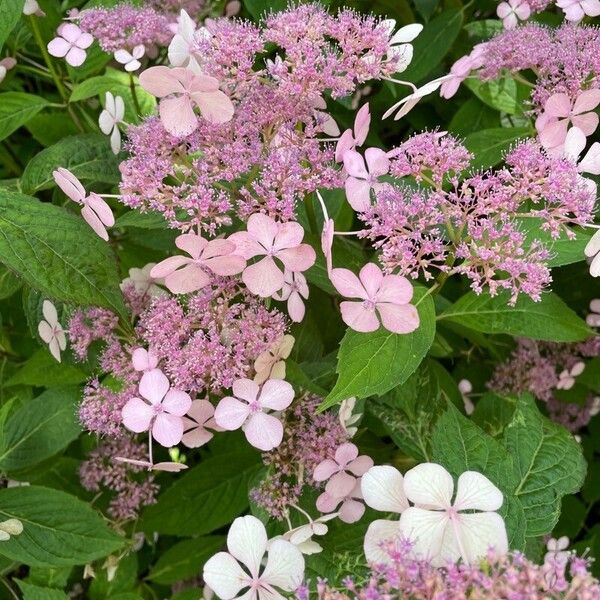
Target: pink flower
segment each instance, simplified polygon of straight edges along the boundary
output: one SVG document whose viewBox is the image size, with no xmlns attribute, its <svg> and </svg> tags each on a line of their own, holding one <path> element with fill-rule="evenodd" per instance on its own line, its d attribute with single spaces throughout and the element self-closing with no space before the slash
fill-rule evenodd
<svg viewBox="0 0 600 600">
<path fill-rule="evenodd" d="M 355 298 L 360 301 L 343 301 L 340 306 L 343 320 L 351 328 L 360 332 L 370 332 L 375 331 L 380 327 L 380 321 L 386 329 L 395 333 L 404 334 L 414 331 L 419 325 L 419 316 L 415 307 L 409 303 L 413 294 L 412 286 L 406 278 L 398 275 L 384 275 L 379 267 L 373 263 L 368 263 L 361 270 L 358 277 L 347 269 L 336 268 L 332 270 L 330 278 L 333 285 L 340 294 L 349 298 Z"/>
<path fill-rule="evenodd" d="M 236 246 L 232 241 L 221 239 L 216 239 L 208 241 L 196 234 L 190 233 L 178 236 L 176 240 L 177 247 L 188 253 L 190 258 L 179 255 L 167 258 L 153 267 L 150 273 L 151 277 L 155 279 L 164 278 L 166 287 L 172 292 L 178 294 L 189 293 L 201 289 L 210 283 L 211 279 L 209 272 L 222 276 L 228 276 L 240 273 L 247 264 L 241 256 L 234 254 Z"/>
<path fill-rule="evenodd" d="M 183 418 L 184 426 L 184 433 L 181 441 L 186 446 L 190 448 L 197 448 L 209 442 L 214 434 L 207 429 L 220 430 L 213 417 L 215 410 L 214 406 L 207 400 L 202 399 L 198 399 L 193 401 L 190 408 L 187 413 Z"/>
<path fill-rule="evenodd" d="M 485 44 L 482 43 L 475 46 L 470 54 L 462 57 L 455 62 L 452 66 L 448 78 L 442 82 L 440 89 L 440 97 L 448 99 L 455 95 L 460 85 L 469 75 L 472 70 L 480 68 L 483 64 Z"/>
<path fill-rule="evenodd" d="M 132 353 L 132 365 L 136 371 L 149 371 L 155 369 L 158 365 L 158 358 L 154 352 L 151 349 L 147 350 L 141 347 L 135 349 Z"/>
<path fill-rule="evenodd" d="M 83 64 L 86 58 L 86 54 L 85 50 L 93 43 L 94 39 L 89 33 L 84 33 L 75 23 L 62 23 L 57 30 L 58 36 L 49 42 L 47 47 L 50 55 L 61 58 L 65 57 L 66 62 L 73 67 L 77 67 Z"/>
<path fill-rule="evenodd" d="M 329 481 L 330 486 L 328 491 L 332 496 L 339 497 L 346 497 L 353 489 L 356 482 L 356 477 L 360 477 L 370 469 L 373 465 L 373 460 L 367 455 L 358 456 L 358 449 L 353 443 L 343 443 L 336 450 L 334 459 L 326 459 L 317 465 L 313 473 L 313 479 L 318 482 Z"/>
<path fill-rule="evenodd" d="M 363 212 L 371 206 L 370 193 L 372 189 L 376 191 L 384 185 L 378 181 L 377 177 L 387 174 L 389 170 L 390 162 L 385 152 L 378 148 L 368 148 L 365 152 L 365 158 L 352 149 L 343 154 L 344 167 L 349 176 L 346 180 L 345 185 L 347 200 L 355 211 Z"/>
<path fill-rule="evenodd" d="M 563 144 L 567 134 L 567 130 L 570 123 L 581 130 L 585 136 L 591 135 L 597 127 L 599 119 L 597 114 L 592 112 L 600 102 L 600 89 L 593 89 L 581 92 L 573 104 L 566 93 L 557 93 L 549 97 L 545 104 L 545 111 L 536 122 L 536 128 L 538 129 L 540 141 L 545 148 L 554 148 Z"/>
<path fill-rule="evenodd" d="M 585 15 L 595 17 L 600 15 L 600 0 L 557 0 L 556 5 L 562 9 L 567 20 L 577 22 L 584 18 Z"/>
<path fill-rule="evenodd" d="M 131 52 L 125 49 L 120 49 L 114 52 L 114 57 L 117 62 L 124 65 L 125 72 L 133 72 L 139 69 L 141 65 L 140 59 L 145 55 L 145 47 L 142 43 L 134 47 Z"/>
<path fill-rule="evenodd" d="M 188 411 L 192 405 L 192 401 L 189 395 L 183 391 L 171 389 L 167 378 L 160 369 L 153 369 L 144 373 L 139 384 L 139 392 L 144 400 L 137 397 L 130 399 L 122 409 L 122 421 L 126 428 L 137 433 L 151 430 L 152 435 L 157 442 L 166 447 L 172 447 L 181 441 L 184 430 L 184 422 L 182 418 Z"/>
<path fill-rule="evenodd" d="M 317 509 L 322 513 L 330 513 L 336 510 L 341 503 L 339 511 L 339 517 L 341 521 L 350 524 L 360 520 L 365 510 L 365 506 L 362 501 L 363 498 L 361 490 L 361 478 L 354 479 L 354 484 L 351 490 L 346 494 L 342 495 L 338 495 L 337 491 L 333 485 L 329 481 L 324 492 L 317 498 L 316 505 Z"/>
<path fill-rule="evenodd" d="M 269 451 L 276 447 L 281 443 L 283 436 L 283 426 L 280 420 L 276 417 L 267 413 L 267 410 L 281 411 L 288 407 L 294 399 L 294 393 L 293 388 L 288 382 L 280 380 L 269 380 L 265 382 L 261 389 L 257 383 L 245 378 L 236 380 L 233 384 L 233 396 L 224 397 L 217 406 L 214 415 L 216 423 L 225 430 L 234 430 L 242 428 L 249 443 L 260 450 Z"/>
<path fill-rule="evenodd" d="M 61 167 L 53 172 L 53 176 L 56 183 L 60 188 L 70 199 L 79 204 L 83 205 L 81 212 L 82 216 L 98 236 L 107 241 L 108 235 L 106 228 L 114 225 L 115 220 L 111 209 L 107 203 L 98 195 L 92 192 L 88 196 L 80 181 L 67 169 Z"/>
<path fill-rule="evenodd" d="M 44 300 L 42 307 L 43 318 L 38 325 L 38 332 L 42 340 L 47 344 L 52 355 L 58 362 L 61 362 L 61 351 L 64 351 L 66 347 L 66 338 L 65 333 L 58 320 L 58 316 L 56 308 L 53 303 L 48 300 Z"/>
<path fill-rule="evenodd" d="M 348 150 L 352 150 L 357 146 L 361 146 L 366 139 L 369 130 L 371 118 L 369 110 L 369 104 L 367 103 L 360 108 L 356 115 L 354 123 L 354 128 L 345 130 L 336 144 L 335 159 L 338 162 L 342 162 L 345 154 Z"/>
<path fill-rule="evenodd" d="M 314 264 L 316 255 L 312 247 L 307 244 L 301 243 L 304 235 L 304 231 L 301 225 L 295 222 L 278 223 L 267 215 L 256 213 L 249 217 L 246 232 L 236 232 L 228 239 L 235 243 L 237 253 L 247 260 L 259 256 L 265 256 L 261 260 L 249 266 L 243 271 L 242 278 L 245 284 L 252 293 L 262 297 L 268 297 L 281 290 L 285 283 L 284 270 L 279 267 L 275 259 L 281 262 L 286 270 L 293 272 L 301 272 L 306 270 Z"/>
<path fill-rule="evenodd" d="M 305 307 L 302 299 L 308 299 L 309 295 L 309 289 L 306 279 L 302 273 L 285 270 L 284 275 L 284 284 L 280 291 L 273 294 L 273 298 L 278 301 L 287 301 L 287 305 L 288 313 L 292 321 L 299 322 L 303 320 L 305 313 Z"/>
<path fill-rule="evenodd" d="M 278 340 L 266 351 L 258 355 L 254 363 L 255 374 L 254 383 L 261 384 L 270 379 L 276 379 L 281 380 L 285 379 L 285 360 L 290 356 L 295 340 L 294 336 L 288 335 L 284 335 Z"/>
<path fill-rule="evenodd" d="M 518 20 L 525 20 L 529 18 L 531 11 L 529 4 L 522 0 L 509 0 L 500 3 L 497 8 L 497 16 L 503 20 L 504 29 L 512 29 L 516 27 L 518 23 Z"/>
<path fill-rule="evenodd" d="M 171 68 L 164 66 L 155 66 L 144 71 L 139 75 L 140 85 L 150 93 L 161 99 L 159 107 L 160 117 L 163 125 L 168 132 L 176 136 L 186 136 L 192 133 L 198 126 L 198 121 L 193 109 L 194 105 L 199 107 L 204 118 L 211 123 L 220 124 L 232 120 L 234 110 L 232 102 L 219 88 L 219 81 L 211 76 L 193 74 L 190 70 L 181 67 Z"/>
</svg>

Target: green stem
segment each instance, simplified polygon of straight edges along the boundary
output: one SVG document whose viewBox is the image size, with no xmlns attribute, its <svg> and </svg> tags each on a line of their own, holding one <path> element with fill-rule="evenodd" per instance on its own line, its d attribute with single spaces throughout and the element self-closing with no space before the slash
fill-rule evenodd
<svg viewBox="0 0 600 600">
<path fill-rule="evenodd" d="M 133 73 L 129 73 L 130 85 L 130 89 L 132 94 L 135 110 L 138 117 L 141 117 L 141 110 L 139 102 L 137 95 L 135 82 L 134 78 Z"/>
<path fill-rule="evenodd" d="M 81 132 L 85 131 L 80 121 L 72 107 L 68 105 L 69 100 L 69 96 L 60 76 L 55 67 L 42 37 L 37 18 L 33 16 L 29 17 L 34 38 L 40 50 L 58 91 L 63 100 L 67 106 L 67 109 L 76 126 Z"/>
</svg>

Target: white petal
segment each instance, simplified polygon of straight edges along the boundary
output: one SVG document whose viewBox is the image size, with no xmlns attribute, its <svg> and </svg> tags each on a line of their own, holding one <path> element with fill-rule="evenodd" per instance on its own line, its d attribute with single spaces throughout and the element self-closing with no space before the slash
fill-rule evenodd
<svg viewBox="0 0 600 600">
<path fill-rule="evenodd" d="M 249 516 L 239 517 L 234 520 L 229 530 L 227 538 L 227 546 L 230 553 L 234 557 L 247 567 L 253 577 L 257 577 L 262 559 L 265 553 L 267 545 L 267 536 L 265 528 L 261 521 L 255 517 L 248 515 Z"/>
<path fill-rule="evenodd" d="M 230 554 L 223 552 L 219 552 L 208 560 L 204 565 L 203 574 L 203 578 L 206 584 L 223 600 L 231 600 L 248 584 L 243 581 L 249 577 L 243 570 L 239 564 Z"/>
<path fill-rule="evenodd" d="M 111 149 L 114 154 L 119 154 L 121 147 L 121 136 L 120 131 L 116 125 L 112 132 L 110 139 Z"/>
<path fill-rule="evenodd" d="M 411 42 L 420 34 L 423 29 L 423 24 L 414 23 L 405 26 L 399 29 L 392 37 L 389 42 L 390 45 L 405 43 Z"/>
<path fill-rule="evenodd" d="M 42 312 L 44 317 L 50 326 L 53 327 L 58 324 L 58 316 L 56 308 L 53 303 L 48 300 L 44 300 L 42 307 Z"/>
<path fill-rule="evenodd" d="M 466 471 L 460 475 L 458 481 L 456 498 L 454 502 L 454 507 L 458 510 L 463 510 L 474 509 L 484 511 L 493 511 L 497 510 L 502 506 L 503 500 L 503 494 L 489 479 L 480 473 L 473 471 Z"/>
<path fill-rule="evenodd" d="M 594 234 L 587 244 L 584 250 L 584 254 L 588 257 L 592 257 L 600 252 L 600 228 Z"/>
<path fill-rule="evenodd" d="M 369 469 L 363 476 L 361 482 L 361 490 L 366 504 L 372 508 L 384 512 L 389 512 L 402 513 L 408 506 L 408 502 L 403 490 L 403 478 L 400 472 L 394 467 L 385 465 L 383 466 L 375 466 Z"/>
<path fill-rule="evenodd" d="M 412 552 L 415 556 L 434 561 L 438 561 L 441 552 L 446 531 L 450 524 L 445 512 L 441 511 L 430 511 L 415 507 L 410 507 L 402 513 L 399 523 L 399 530 L 402 537 L 410 539 L 414 544 Z"/>
<path fill-rule="evenodd" d="M 102 132 L 106 135 L 110 134 L 114 126 L 114 117 L 110 114 L 108 110 L 104 110 L 100 113 L 99 120 L 99 126 Z"/>
<path fill-rule="evenodd" d="M 133 56 L 126 50 L 125 49 L 121 49 L 114 52 L 114 57 L 116 61 L 122 64 L 126 64 L 133 60 Z"/>
<path fill-rule="evenodd" d="M 124 99 L 120 96 L 115 96 L 115 122 L 117 123 L 123 121 L 125 109 L 124 104 Z"/>
<path fill-rule="evenodd" d="M 272 542 L 269 549 L 267 564 L 264 571 L 261 576 L 262 580 L 285 591 L 293 591 L 303 582 L 305 564 L 301 551 L 293 544 L 282 539 L 277 539 Z"/>
<path fill-rule="evenodd" d="M 489 548 L 493 547 L 498 554 L 505 554 L 508 550 L 508 541 L 504 521 L 498 513 L 488 512 L 489 513 L 460 514 L 458 522 L 458 534 L 460 538 L 459 548 L 465 553 L 464 560 L 472 565 L 479 559 L 485 556 Z"/>
<path fill-rule="evenodd" d="M 407 472 L 404 477 L 404 491 L 408 499 L 412 502 L 418 505 L 427 506 L 443 509 L 450 507 L 454 488 L 453 479 L 446 469 L 440 465 L 433 463 L 422 463 Z"/>
<path fill-rule="evenodd" d="M 364 551 L 366 559 L 370 563 L 378 564 L 391 562 L 391 558 L 386 550 L 382 548 L 381 543 L 390 540 L 395 541 L 399 539 L 400 535 L 399 522 L 390 520 L 374 520 L 369 526 L 364 539 Z"/>
<path fill-rule="evenodd" d="M 575 163 L 585 147 L 586 143 L 586 137 L 580 128 L 572 127 L 568 132 L 564 144 L 564 155 Z"/>
</svg>

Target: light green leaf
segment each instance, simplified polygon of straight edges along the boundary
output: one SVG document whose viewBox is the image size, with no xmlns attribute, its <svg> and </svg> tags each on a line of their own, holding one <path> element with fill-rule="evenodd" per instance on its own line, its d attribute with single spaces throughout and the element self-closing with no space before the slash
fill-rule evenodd
<svg viewBox="0 0 600 600">
<path fill-rule="evenodd" d="M 448 126 L 448 131 L 457 136 L 463 137 L 475 132 L 482 130 L 495 128 L 499 127 L 500 123 L 499 114 L 490 107 L 483 103 L 478 98 L 470 98 L 465 102 L 461 103 L 460 107 L 454 115 Z"/>
<path fill-rule="evenodd" d="M 279 12 L 284 10 L 287 8 L 288 4 L 287 0 L 244 0 L 243 4 L 255 21 L 259 21 L 263 17 L 271 12 Z"/>
<path fill-rule="evenodd" d="M 21 194 L 0 191 L 0 261 L 17 273 L 32 287 L 54 299 L 84 305 L 94 305 L 111 309 L 121 315 L 126 314 L 119 286 L 119 278 L 115 260 L 109 245 L 98 237 L 82 219 L 58 207 Z"/>
<path fill-rule="evenodd" d="M 498 19 L 485 19 L 471 22 L 465 25 L 464 28 L 470 36 L 479 40 L 486 40 L 502 32 L 504 28 L 502 21 Z"/>
<path fill-rule="evenodd" d="M 0 140 L 4 139 L 32 118 L 48 104 L 47 100 L 39 96 L 20 92 L 6 92 L 0 94 Z"/>
<path fill-rule="evenodd" d="M 544 293 L 540 302 L 535 302 L 521 293 L 514 307 L 508 304 L 510 293 L 503 292 L 492 298 L 488 293 L 478 295 L 470 291 L 441 314 L 437 319 L 452 321 L 480 332 L 495 334 L 503 333 L 511 335 L 528 337 L 533 339 L 563 342 L 583 341 L 594 333 L 557 295 L 551 292 Z"/>
<path fill-rule="evenodd" d="M 3 265 L 0 264 L 0 299 L 4 299 L 9 297 L 22 287 L 22 281 L 14 272 Z"/>
<path fill-rule="evenodd" d="M 20 589 L 23 594 L 23 600 L 69 600 L 69 597 L 61 590 L 45 587 L 36 586 L 21 580 L 15 580 Z"/>
<path fill-rule="evenodd" d="M 49 189 L 55 185 L 52 173 L 59 167 L 68 168 L 78 179 L 115 184 L 120 181 L 120 174 L 118 168 L 119 161 L 112 151 L 107 137 L 96 134 L 82 134 L 63 138 L 57 143 L 43 150 L 31 159 L 26 167 L 21 180 L 22 189 L 24 193 L 31 194 L 44 189 Z"/>
<path fill-rule="evenodd" d="M 184 540 L 174 545 L 161 555 L 156 563 L 151 569 L 146 578 L 158 584 L 168 585 L 178 581 L 195 577 L 200 575 L 205 562 L 224 546 L 225 540 L 224 536 L 206 536 L 202 537 Z"/>
<path fill-rule="evenodd" d="M 418 82 L 426 78 L 441 61 L 450 49 L 461 29 L 463 20 L 463 13 L 461 9 L 448 9 L 430 21 L 413 43 L 414 51 L 412 62 L 400 77 L 406 81 Z"/>
<path fill-rule="evenodd" d="M 8 38 L 9 35 L 21 18 L 23 8 L 25 0 L 2 0 L 0 3 L 0 51 L 4 43 Z"/>
<path fill-rule="evenodd" d="M 320 410 L 328 408 L 349 397 L 365 398 L 372 395 L 381 395 L 398 385 L 404 383 L 420 364 L 432 344 L 435 333 L 435 312 L 433 302 L 430 295 L 426 294 L 426 289 L 416 285 L 413 302 L 419 312 L 420 322 L 419 328 L 415 332 L 404 335 L 395 334 L 381 327 L 373 333 L 360 333 L 348 328 L 340 345 L 337 368 L 338 378 L 336 385 L 321 405 Z"/>
<path fill-rule="evenodd" d="M 160 213 L 152 212 L 142 213 L 136 210 L 130 210 L 119 217 L 116 221 L 116 227 L 133 227 L 143 229 L 167 229 L 167 223 L 164 217 Z"/>
<path fill-rule="evenodd" d="M 86 380 L 87 376 L 82 370 L 73 365 L 66 363 L 59 363 L 49 352 L 46 348 L 39 348 L 4 385 L 8 387 L 18 385 L 27 385 L 49 387 L 55 386 L 77 384 Z"/>
<path fill-rule="evenodd" d="M 532 396 L 524 395 L 518 401 L 512 420 L 507 426 L 504 433 L 504 443 L 512 456 L 518 483 L 514 494 L 522 503 L 527 521 L 527 537 L 549 534 L 557 522 L 560 514 L 562 496 L 576 493 L 582 486 L 586 472 L 586 462 L 583 456 L 582 447 L 566 429 L 541 415 Z"/>
<path fill-rule="evenodd" d="M 248 507 L 248 483 L 261 466 L 258 454 L 246 446 L 229 452 L 221 452 L 217 455 L 205 460 L 185 473 L 163 492 L 155 505 L 150 506 L 144 511 L 140 525 L 144 531 L 183 536 L 203 535 L 211 532 L 227 524 Z"/>
<path fill-rule="evenodd" d="M 470 134 L 466 136 L 464 143 L 467 148 L 474 156 L 470 166 L 473 168 L 486 168 L 494 166 L 501 162 L 506 152 L 520 139 L 525 138 L 531 135 L 531 130 L 527 127 L 512 127 L 510 128 L 495 128 L 478 131 Z"/>
<path fill-rule="evenodd" d="M 499 80 L 484 81 L 474 78 L 469 78 L 465 80 L 464 84 L 482 101 L 496 110 L 510 114 L 515 114 L 523 112 L 518 96 L 518 89 L 515 80 L 509 77 L 498 79 Z"/>
<path fill-rule="evenodd" d="M 70 442 L 77 438 L 81 430 L 76 415 L 77 405 L 80 395 L 79 389 L 74 387 L 49 389 L 11 414 L 2 427 L 0 441 L 0 470 L 11 471 L 27 468 L 39 463 L 66 448 Z"/>
<path fill-rule="evenodd" d="M 74 565 L 82 565 L 107 555 L 122 547 L 125 540 L 113 532 L 90 506 L 75 497 L 60 491 L 36 486 L 0 489 L 0 519 L 16 518 L 23 523 L 23 532 L 0 544 L 0 554 L 29 566 L 54 567 Z"/>
</svg>

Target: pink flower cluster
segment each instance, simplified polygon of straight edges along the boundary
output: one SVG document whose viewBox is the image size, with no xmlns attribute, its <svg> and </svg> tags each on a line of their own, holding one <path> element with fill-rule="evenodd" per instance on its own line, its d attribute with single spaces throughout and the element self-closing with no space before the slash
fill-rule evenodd
<svg viewBox="0 0 600 600">
<path fill-rule="evenodd" d="M 366 578 L 358 575 L 345 578 L 342 590 L 329 585 L 324 580 L 317 583 L 317 600 L 401 600 L 405 598 L 416 600 L 483 599 L 492 598 L 519 600 L 530 598 L 544 598 L 548 600 L 574 598 L 593 600 L 600 598 L 600 583 L 591 574 L 589 561 L 569 552 L 548 553 L 543 564 L 539 565 L 517 552 L 500 555 L 490 550 L 485 561 L 474 565 L 461 564 L 438 568 L 426 560 L 411 558 L 410 552 L 413 545 L 409 540 L 403 540 L 396 544 L 391 544 L 385 548 L 390 557 L 390 564 L 372 565 Z M 296 593 L 297 600 L 308 600 L 308 588 L 303 586 Z"/>
<path fill-rule="evenodd" d="M 110 501 L 108 511 L 111 516 L 120 521 L 131 520 L 137 518 L 139 511 L 145 506 L 155 503 L 159 487 L 154 481 L 154 475 L 146 473 L 142 467 L 131 464 L 115 461 L 117 456 L 127 456 L 133 459 L 142 460 L 146 458 L 146 451 L 144 446 L 137 444 L 127 437 L 117 439 L 102 441 L 99 446 L 89 454 L 88 458 L 81 464 L 79 474 L 81 483 L 84 488 L 92 492 L 107 491 L 113 495 Z"/>
<path fill-rule="evenodd" d="M 360 235 L 372 241 L 375 248 L 381 251 L 380 259 L 387 273 L 398 272 L 404 276 L 434 278 L 434 271 L 461 274 L 470 279 L 472 289 L 478 293 L 487 288 L 493 295 L 504 289 L 510 290 L 512 304 L 522 292 L 537 300 L 551 280 L 547 262 L 551 254 L 538 239 L 527 240 L 519 218 L 525 214 L 542 219 L 541 227 L 556 238 L 562 234 L 573 235 L 566 225 L 583 225 L 591 219 L 596 193 L 580 175 L 576 165 L 569 159 L 550 156 L 535 142 L 522 142 L 505 156 L 506 167 L 496 172 L 485 172 L 460 179 L 459 174 L 467 166 L 470 155 L 458 141 L 447 134 L 423 133 L 415 136 L 391 152 L 390 172 L 400 177 L 409 175 L 430 186 L 416 189 L 387 184 L 376 191 L 376 203 L 358 215 L 367 225 Z"/>
</svg>

